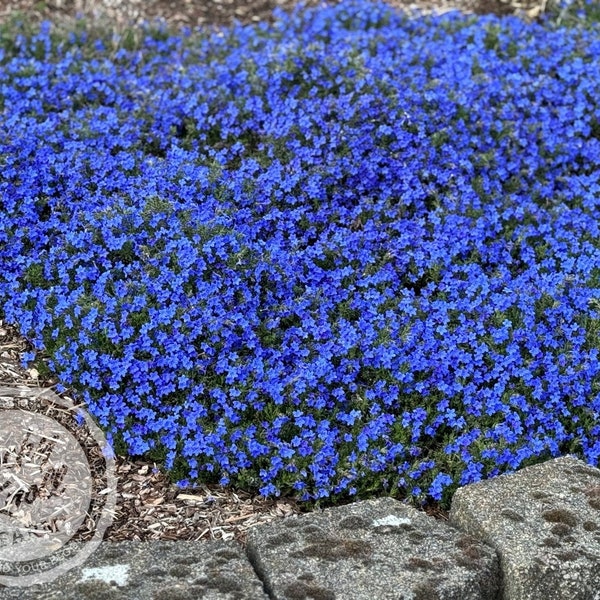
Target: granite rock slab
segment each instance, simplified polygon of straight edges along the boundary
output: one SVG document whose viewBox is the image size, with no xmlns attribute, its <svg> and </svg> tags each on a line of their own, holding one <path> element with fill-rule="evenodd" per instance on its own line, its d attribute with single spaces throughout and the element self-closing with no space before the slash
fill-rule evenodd
<svg viewBox="0 0 600 600">
<path fill-rule="evenodd" d="M 82 566 L 73 569 L 50 583 L 25 587 L 0 587 L 0 600 L 124 600 L 197 600 L 268 600 L 262 585 L 247 559 L 242 546 L 236 543 L 196 541 L 171 541 L 142 542 L 129 541 L 114 543 L 103 543 Z"/>
<path fill-rule="evenodd" d="M 500 587 L 499 560 L 493 548 L 419 511 L 390 498 L 382 498 L 291 517 L 254 528 L 249 532 L 246 551 L 267 592 L 273 600 L 495 600 Z"/>
<path fill-rule="evenodd" d="M 504 600 L 600 600 L 600 470 L 572 456 L 565 456 L 461 488 L 454 494 L 449 521 L 472 535 L 494 546 L 499 553 L 504 581 Z"/>
</svg>

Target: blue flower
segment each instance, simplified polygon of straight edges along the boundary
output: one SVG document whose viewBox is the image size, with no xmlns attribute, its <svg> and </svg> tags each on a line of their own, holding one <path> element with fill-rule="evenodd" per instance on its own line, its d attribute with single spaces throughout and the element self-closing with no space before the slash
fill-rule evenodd
<svg viewBox="0 0 600 600">
<path fill-rule="evenodd" d="M 595 465 L 599 456 L 600 240 L 599 43 L 594 27 L 455 15 L 411 18 L 381 2 L 351 1 L 278 15 L 274 23 L 209 32 L 144 31 L 136 48 L 112 51 L 105 39 L 80 31 L 57 42 L 51 23 L 0 46 L 0 198 L 0 294 L 3 321 L 14 326 L 32 343 L 21 356 L 25 366 L 43 359 L 64 388 L 80 398 L 104 428 L 133 454 L 157 453 L 190 485 L 207 475 L 224 484 L 248 483 L 268 496 L 293 491 L 305 499 L 386 490 L 394 483 L 403 494 L 442 499 L 451 488 L 517 468 L 538 457 L 573 451 Z"/>
</svg>

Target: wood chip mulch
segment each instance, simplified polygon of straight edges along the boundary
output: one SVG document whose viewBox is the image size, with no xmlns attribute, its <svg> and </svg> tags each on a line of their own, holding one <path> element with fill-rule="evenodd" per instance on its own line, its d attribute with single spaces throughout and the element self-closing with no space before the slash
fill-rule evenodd
<svg viewBox="0 0 600 600">
<path fill-rule="evenodd" d="M 74 0 L 0 0 L 0 24 L 18 13 L 29 20 L 40 21 L 45 19 L 67 23 L 80 16 L 111 23 L 117 27 L 137 24 L 158 19 L 163 20 L 172 25 L 192 27 L 205 25 L 214 26 L 230 25 L 234 20 L 244 23 L 271 21 L 274 8 L 290 10 L 297 4 L 297 0 Z M 467 13 L 484 14 L 493 13 L 501 15 L 518 13 L 529 18 L 534 18 L 544 11 L 549 0 L 387 0 L 388 4 L 404 10 L 416 10 L 441 13 L 453 10 L 460 10 Z M 303 5 L 312 6 L 323 4 L 322 0 L 304 0 Z M 331 3 L 338 3 L 344 0 L 330 0 Z"/>
</svg>

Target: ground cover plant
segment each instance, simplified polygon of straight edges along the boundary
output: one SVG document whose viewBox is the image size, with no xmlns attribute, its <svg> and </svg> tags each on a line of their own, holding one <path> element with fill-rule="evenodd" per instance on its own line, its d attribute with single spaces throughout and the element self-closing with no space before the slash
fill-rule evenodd
<svg viewBox="0 0 600 600">
<path fill-rule="evenodd" d="M 264 495 L 295 493 L 305 501 L 330 501 L 383 493 L 419 500 L 447 500 L 456 487 L 568 452 L 597 465 L 600 454 L 600 241 L 600 37 L 597 25 L 564 27 L 549 19 L 536 25 L 513 18 L 446 16 L 410 18 L 381 4 L 352 0 L 341 5 L 283 15 L 273 24 L 177 33 L 154 27 L 121 39 L 82 28 L 60 36 L 49 23 L 36 32 L 0 36 L 0 299 L 4 317 L 46 355 L 62 386 L 75 390 L 117 446 L 134 455 L 157 456 L 184 486 L 205 479 L 259 490 Z"/>
</svg>

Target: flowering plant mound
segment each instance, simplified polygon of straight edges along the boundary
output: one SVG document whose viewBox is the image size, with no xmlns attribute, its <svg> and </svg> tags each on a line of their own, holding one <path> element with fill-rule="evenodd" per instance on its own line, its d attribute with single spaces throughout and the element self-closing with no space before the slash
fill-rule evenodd
<svg viewBox="0 0 600 600">
<path fill-rule="evenodd" d="M 118 47 L 105 37 L 86 38 L 85 30 L 58 38 L 48 24 L 32 36 L 18 36 L 0 50 L 0 295 L 4 317 L 50 357 L 49 364 L 64 385 L 76 390 L 103 427 L 132 454 L 159 456 L 183 486 L 208 477 L 275 495 L 294 491 L 304 500 L 380 493 L 447 500 L 453 488 L 569 451 L 596 465 L 600 455 L 600 105 L 600 38 L 597 27 L 562 28 L 508 19 L 447 16 L 410 18 L 384 5 L 351 0 L 337 6 L 280 15 L 275 24 L 178 34 L 148 28 L 136 44 Z"/>
</svg>

